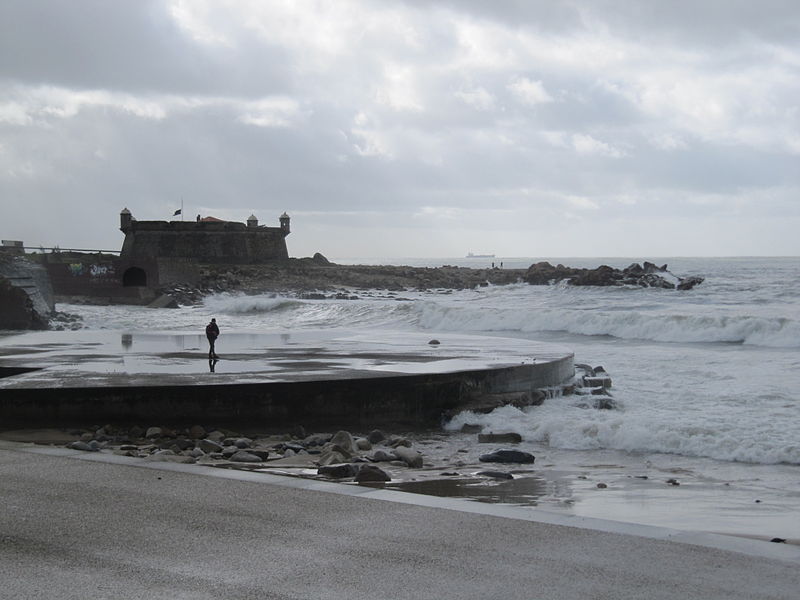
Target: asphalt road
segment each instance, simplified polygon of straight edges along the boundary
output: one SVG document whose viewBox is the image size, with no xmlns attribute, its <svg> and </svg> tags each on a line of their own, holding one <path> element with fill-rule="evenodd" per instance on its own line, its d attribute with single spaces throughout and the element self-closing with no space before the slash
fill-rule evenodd
<svg viewBox="0 0 800 600">
<path fill-rule="evenodd" d="M 0 598 L 119 599 L 371 599 L 600 599 L 797 599 L 800 586 L 798 563 L 649 538 L 375 499 L 357 490 L 332 494 L 310 481 L 305 489 L 271 483 L 275 478 L 250 475 L 248 481 L 209 475 L 202 469 L 138 463 L 130 458 L 106 463 L 76 454 L 50 455 L 7 443 L 0 448 Z"/>
</svg>

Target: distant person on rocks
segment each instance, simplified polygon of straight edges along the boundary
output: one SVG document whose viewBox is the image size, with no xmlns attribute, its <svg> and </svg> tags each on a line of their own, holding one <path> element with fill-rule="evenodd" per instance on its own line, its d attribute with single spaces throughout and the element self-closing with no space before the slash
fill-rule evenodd
<svg viewBox="0 0 800 600">
<path fill-rule="evenodd" d="M 218 358 L 215 352 L 215 342 L 220 333 L 219 328 L 216 322 L 215 318 L 212 318 L 210 323 L 206 327 L 206 335 L 209 342 L 209 359 L 214 358 Z"/>
</svg>

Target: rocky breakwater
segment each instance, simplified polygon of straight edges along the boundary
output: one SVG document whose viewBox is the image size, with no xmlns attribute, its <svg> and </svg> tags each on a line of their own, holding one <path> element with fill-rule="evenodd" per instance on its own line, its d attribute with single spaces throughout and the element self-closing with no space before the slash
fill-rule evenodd
<svg viewBox="0 0 800 600">
<path fill-rule="evenodd" d="M 23 330 L 28 329 L 48 329 L 49 319 L 55 308 L 53 292 L 46 270 L 40 265 L 23 256 L 13 256 L 0 253 L 0 330 L 5 329 Z"/>
<path fill-rule="evenodd" d="M 561 264 L 554 266 L 548 262 L 539 262 L 529 267 L 524 278 L 527 283 L 534 285 L 548 285 L 564 281 L 570 285 L 581 286 L 628 286 L 651 287 L 669 289 L 688 290 L 703 282 L 704 278 L 696 276 L 681 278 L 671 273 L 668 269 L 666 264 L 660 267 L 647 261 L 642 264 L 634 263 L 624 269 L 618 269 L 605 265 L 592 269 L 567 267 Z"/>
</svg>

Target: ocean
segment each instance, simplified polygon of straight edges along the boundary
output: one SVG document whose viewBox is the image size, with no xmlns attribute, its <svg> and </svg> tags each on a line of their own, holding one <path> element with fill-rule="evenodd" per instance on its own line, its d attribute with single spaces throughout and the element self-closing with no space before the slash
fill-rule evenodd
<svg viewBox="0 0 800 600">
<path fill-rule="evenodd" d="M 569 503 L 555 497 L 550 507 L 578 514 L 673 526 L 695 522 L 699 529 L 745 534 L 800 538 L 800 406 L 800 258 L 668 258 L 651 260 L 679 276 L 702 275 L 706 281 L 688 292 L 661 289 L 515 285 L 482 287 L 466 291 L 432 290 L 422 292 L 352 291 L 359 299 L 301 300 L 293 297 L 222 294 L 208 297 L 202 306 L 175 309 L 59 304 L 58 310 L 81 315 L 85 328 L 130 331 L 200 332 L 213 315 L 224 332 L 278 331 L 328 328 L 367 329 L 379 337 L 381 329 L 460 333 L 525 338 L 557 343 L 573 349 L 576 362 L 604 367 L 613 379 L 614 410 L 587 409 L 576 397 L 557 397 L 525 410 L 504 408 L 487 415 L 460 415 L 448 425 L 454 436 L 463 423 L 477 423 L 492 431 L 515 431 L 552 469 L 585 473 L 586 485 L 572 481 Z M 594 267 L 603 264 L 621 268 L 641 259 L 501 258 L 333 259 L 342 264 L 407 264 L 417 266 L 458 266 L 524 268 L 541 259 L 576 267 Z M 670 473 L 685 486 L 681 498 L 693 497 L 698 509 L 677 504 L 666 488 L 638 487 L 640 481 L 664 480 Z M 620 493 L 589 493 L 598 477 L 619 485 Z"/>
</svg>

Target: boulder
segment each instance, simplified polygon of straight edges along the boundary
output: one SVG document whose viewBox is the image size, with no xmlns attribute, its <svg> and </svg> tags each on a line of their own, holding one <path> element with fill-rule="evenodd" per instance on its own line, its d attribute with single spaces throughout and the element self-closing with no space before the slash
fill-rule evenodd
<svg viewBox="0 0 800 600">
<path fill-rule="evenodd" d="M 367 438 L 357 438 L 355 442 L 356 449 L 360 451 L 368 451 L 372 449 L 372 445 Z"/>
<path fill-rule="evenodd" d="M 378 430 L 372 430 L 367 436 L 367 440 L 374 445 L 383 441 L 386 439 L 386 435 L 382 431 Z"/>
<path fill-rule="evenodd" d="M 358 470 L 356 466 L 352 464 L 346 463 L 344 464 L 336 464 L 320 466 L 317 471 L 319 475 L 323 475 L 327 477 L 338 479 L 347 478 L 355 476 Z"/>
<path fill-rule="evenodd" d="M 258 462 L 263 462 L 262 458 L 254 453 L 243 450 L 239 450 L 230 456 L 229 460 L 233 462 L 253 463 Z"/>
<path fill-rule="evenodd" d="M 363 482 L 383 482 L 390 481 L 391 477 L 386 472 L 374 465 L 362 464 L 359 469 L 357 474 L 355 476 L 355 481 L 360 483 Z"/>
<path fill-rule="evenodd" d="M 307 437 L 303 440 L 303 444 L 306 448 L 314 446 L 323 446 L 330 441 L 332 436 L 329 434 L 314 434 Z"/>
<path fill-rule="evenodd" d="M 225 434 L 217 430 L 206 433 L 205 439 L 221 444 L 221 442 L 226 438 Z"/>
<path fill-rule="evenodd" d="M 204 453 L 222 452 L 223 446 L 216 442 L 209 439 L 201 439 L 196 444 L 197 448 L 201 449 Z"/>
<path fill-rule="evenodd" d="M 395 448 L 402 446 L 405 447 L 411 447 L 412 443 L 408 440 L 400 436 L 392 435 L 389 439 L 387 443 L 390 447 Z"/>
<path fill-rule="evenodd" d="M 522 440 L 522 436 L 517 433 L 509 432 L 511 433 L 502 433 L 494 434 L 496 433 L 480 434 L 478 436 L 478 443 L 520 443 Z"/>
<path fill-rule="evenodd" d="M 348 462 L 347 461 L 352 458 L 352 454 L 343 450 L 339 447 L 328 443 L 323 449 L 321 453 L 320 453 L 316 462 L 320 465 L 328 465 Z"/>
<path fill-rule="evenodd" d="M 357 450 L 352 436 L 348 431 L 339 430 L 331 439 L 330 443 L 340 448 L 346 452 L 353 453 Z"/>
<path fill-rule="evenodd" d="M 511 449 L 502 449 L 486 454 L 479 456 L 479 462 L 505 463 L 517 463 L 530 464 L 534 463 L 535 459 L 534 455 L 523 451 Z"/>
<path fill-rule="evenodd" d="M 182 451 L 195 447 L 195 442 L 184 438 L 178 438 L 172 441 L 172 445 L 176 446 Z"/>
<path fill-rule="evenodd" d="M 241 450 L 236 447 L 232 445 L 224 446 L 221 453 L 223 457 L 228 459 Z"/>
<path fill-rule="evenodd" d="M 399 446 L 394 449 L 394 454 L 409 467 L 414 468 L 421 468 L 423 465 L 423 458 L 420 453 L 404 446 Z"/>
<path fill-rule="evenodd" d="M 196 440 L 204 438 L 206 436 L 206 432 L 205 428 L 199 425 L 196 425 L 191 427 L 188 431 L 188 436 L 192 439 Z"/>
<path fill-rule="evenodd" d="M 146 431 L 144 438 L 152 439 L 160 437 L 163 435 L 163 429 L 159 427 L 149 427 Z"/>
<path fill-rule="evenodd" d="M 382 449 L 377 449 L 373 453 L 367 457 L 374 462 L 388 462 L 396 460 L 397 456 L 393 453 L 386 451 Z"/>
<path fill-rule="evenodd" d="M 677 286 L 677 290 L 689 290 L 698 285 L 704 281 L 704 277 L 694 276 L 689 277 L 681 279 Z"/>
</svg>

